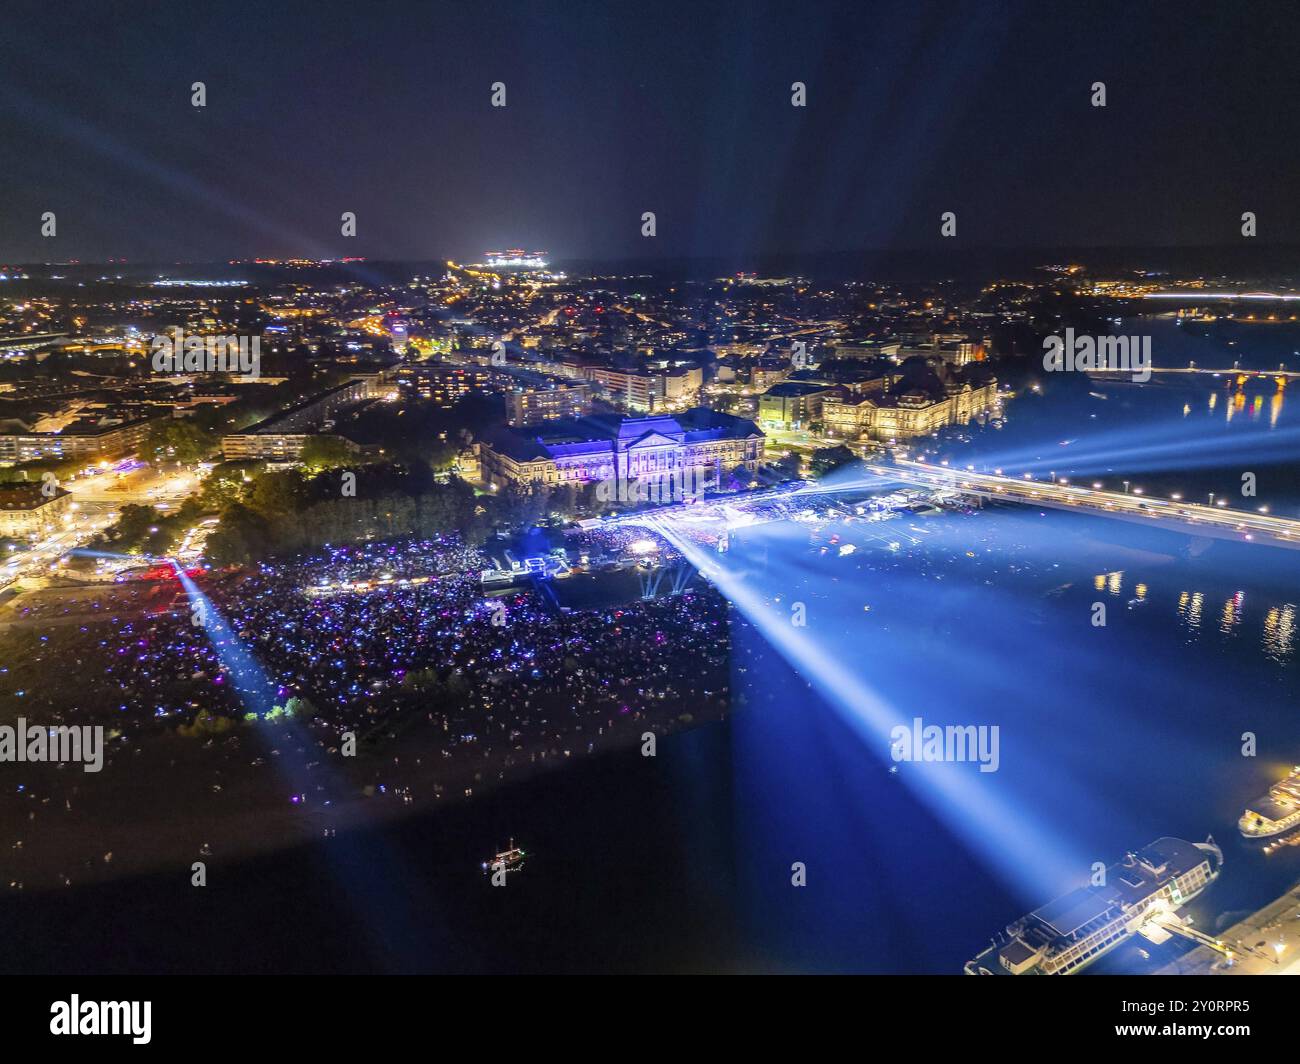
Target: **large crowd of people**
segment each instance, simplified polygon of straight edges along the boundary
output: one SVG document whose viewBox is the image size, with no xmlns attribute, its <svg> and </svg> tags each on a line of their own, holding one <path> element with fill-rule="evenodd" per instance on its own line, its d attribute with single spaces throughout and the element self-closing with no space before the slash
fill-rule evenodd
<svg viewBox="0 0 1300 1064">
<path fill-rule="evenodd" d="M 725 694 L 727 637 L 724 604 L 712 592 L 699 591 L 603 609 L 565 611 L 527 585 L 487 596 L 478 580 L 484 557 L 449 538 L 437 541 L 349 548 L 287 566 L 267 567 L 212 598 L 236 635 L 263 665 L 278 698 L 296 694 L 311 701 L 319 725 L 338 734 L 349 731 L 381 745 L 391 732 L 412 729 L 412 717 L 432 725 L 441 757 L 512 762 L 588 749 L 621 719 L 646 715 L 672 718 Z"/>
<path fill-rule="evenodd" d="M 83 589 L 79 609 L 56 618 L 37 608 L 4 636 L 12 652 L 0 667 L 0 696 L 16 698 L 28 720 L 41 725 L 104 725 L 109 734 L 109 778 L 123 762 L 144 773 L 155 744 L 173 773 L 211 774 L 204 786 L 216 796 L 237 793 L 241 776 L 281 784 L 295 802 L 329 804 L 359 793 L 411 801 L 468 792 L 524 769 L 668 730 L 679 722 L 723 715 L 730 681 L 727 604 L 707 586 L 601 608 L 570 609 L 526 581 L 501 591 L 485 591 L 479 574 L 490 565 L 482 552 L 450 536 L 358 545 L 231 572 L 211 571 L 186 581 Z M 23 808 L 59 811 L 82 779 L 30 771 Z M 575 545 L 575 555 L 610 558 L 626 545 L 624 533 L 593 532 Z M 357 757 L 338 757 L 351 735 Z"/>
</svg>

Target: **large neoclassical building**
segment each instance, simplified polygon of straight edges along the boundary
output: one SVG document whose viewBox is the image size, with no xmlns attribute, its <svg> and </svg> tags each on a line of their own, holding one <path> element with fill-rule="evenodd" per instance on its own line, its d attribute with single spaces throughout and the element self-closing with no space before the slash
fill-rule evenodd
<svg viewBox="0 0 1300 1064">
<path fill-rule="evenodd" d="M 910 391 L 902 394 L 866 395 L 826 399 L 822 415 L 826 435 L 854 440 L 869 439 L 881 441 L 909 440 L 929 435 L 950 424 L 966 425 L 981 413 L 994 408 L 998 401 L 996 379 L 975 388 L 967 383 L 948 383 L 940 397 L 921 391 Z"/>
<path fill-rule="evenodd" d="M 764 436 L 751 421 L 697 407 L 672 417 L 627 418 L 616 415 L 597 415 L 541 425 L 531 430 L 500 431 L 478 443 L 482 480 L 495 485 L 519 484 L 552 486 L 611 479 L 630 480 L 694 470 L 715 482 L 738 465 L 754 472 L 764 457 Z"/>
</svg>

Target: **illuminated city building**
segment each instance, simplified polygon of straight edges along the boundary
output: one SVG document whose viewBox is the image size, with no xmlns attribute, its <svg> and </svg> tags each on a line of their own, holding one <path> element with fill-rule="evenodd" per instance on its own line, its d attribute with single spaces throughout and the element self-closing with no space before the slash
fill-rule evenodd
<svg viewBox="0 0 1300 1064">
<path fill-rule="evenodd" d="M 870 397 L 858 408 L 863 412 L 861 434 L 876 440 L 903 440 L 929 435 L 948 425 L 968 423 L 976 416 L 994 406 L 997 402 L 996 381 L 974 389 L 968 384 L 948 384 L 942 398 L 914 391 L 897 396 Z"/>
<path fill-rule="evenodd" d="M 495 366 L 489 363 L 470 362 L 465 364 L 438 363 L 402 366 L 395 376 L 401 389 L 444 408 L 451 407 L 470 394 L 500 394 L 505 398 L 508 424 L 527 425 L 566 418 L 582 417 L 591 412 L 591 387 L 584 382 L 553 378 L 544 374 L 512 366 Z"/>
<path fill-rule="evenodd" d="M 584 368 L 584 376 L 609 397 L 634 410 L 649 411 L 653 409 L 657 390 L 656 379 L 653 375 L 640 371 L 622 370 L 605 367 L 593 366 Z"/>
<path fill-rule="evenodd" d="M 785 381 L 772 387 L 759 398 L 759 420 L 762 425 L 783 428 L 807 428 L 812 422 L 821 422 L 825 401 L 843 394 L 841 390 L 825 384 L 801 381 Z"/>
<path fill-rule="evenodd" d="M 698 398 L 703 379 L 703 372 L 699 366 L 678 366 L 656 375 L 656 406 L 677 407 L 695 402 Z"/>
<path fill-rule="evenodd" d="M 883 357 L 895 360 L 902 345 L 897 341 L 856 341 L 835 344 L 833 348 L 834 358 L 842 360 L 868 360 Z"/>
<path fill-rule="evenodd" d="M 491 484 L 558 485 L 613 478 L 632 479 L 649 475 L 700 470 L 717 482 L 726 471 L 742 466 L 754 472 L 763 459 L 765 438 L 751 421 L 697 407 L 674 417 L 625 418 L 614 415 L 597 415 L 549 425 L 534 433 L 503 431 L 479 442 L 479 453 L 483 480 Z"/>
<path fill-rule="evenodd" d="M 135 452 L 143 441 L 156 417 L 143 417 L 120 421 L 75 421 L 58 432 L 8 432 L 0 434 L 0 462 L 20 463 L 44 459 L 92 458 L 115 457 Z"/>
<path fill-rule="evenodd" d="M 12 539 L 43 539 L 58 529 L 69 512 L 72 497 L 69 491 L 56 487 L 48 495 L 41 482 L 0 488 L 0 536 Z"/>
<path fill-rule="evenodd" d="M 505 397 L 508 424 L 512 426 L 536 425 L 545 422 L 586 416 L 591 413 L 591 390 L 586 384 L 566 383 L 557 383 L 547 386 L 518 388 L 507 393 Z"/>
<path fill-rule="evenodd" d="M 398 387 L 432 402 L 441 409 L 451 407 L 468 395 L 499 390 L 501 386 L 501 375 L 488 366 L 474 365 L 452 365 L 439 363 L 430 365 L 404 366 L 396 372 Z"/>
<path fill-rule="evenodd" d="M 368 374 L 359 376 L 316 395 L 280 413 L 238 433 L 228 434 L 222 438 L 222 453 L 227 460 L 261 459 L 266 460 L 294 460 L 300 457 L 303 447 L 310 436 L 318 434 L 322 426 L 336 413 L 345 407 L 376 395 L 383 375 Z"/>
<path fill-rule="evenodd" d="M 987 341 L 974 341 L 963 335 L 946 335 L 937 333 L 918 341 L 901 343 L 894 355 L 899 361 L 918 356 L 937 360 L 955 368 L 960 368 L 974 361 L 983 361 L 986 357 Z"/>
<path fill-rule="evenodd" d="M 867 396 L 854 396 L 827 399 L 823 405 L 822 421 L 824 434 L 851 440 L 858 439 L 863 435 L 864 427 L 869 415 L 868 405 L 871 401 Z"/>
</svg>

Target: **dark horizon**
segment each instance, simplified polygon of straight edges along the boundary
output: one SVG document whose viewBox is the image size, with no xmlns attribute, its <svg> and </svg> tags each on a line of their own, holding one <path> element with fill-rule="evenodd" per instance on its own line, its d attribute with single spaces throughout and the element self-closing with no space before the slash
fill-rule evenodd
<svg viewBox="0 0 1300 1064">
<path fill-rule="evenodd" d="M 1255 242 L 1213 245 L 1021 247 L 1007 246 L 959 247 L 950 251 L 931 248 L 884 248 L 712 256 L 593 258 L 549 258 L 549 268 L 575 277 L 604 275 L 642 276 L 698 282 L 743 272 L 769 276 L 792 276 L 829 283 L 856 280 L 890 283 L 970 281 L 982 278 L 1042 280 L 1045 268 L 1070 264 L 1082 266 L 1087 275 L 1166 274 L 1172 279 L 1196 276 L 1231 278 L 1234 283 L 1300 281 L 1300 243 Z M 430 266 L 441 270 L 448 263 L 448 256 L 390 257 L 343 256 L 314 259 L 306 255 L 265 256 L 239 258 L 50 260 L 0 262 L 0 270 L 65 271 L 64 279 L 81 271 L 138 273 L 207 270 L 216 276 L 242 268 L 270 272 L 294 269 L 293 262 L 312 262 L 324 269 L 357 273 L 361 280 L 376 282 L 378 273 L 391 272 L 390 283 L 406 281 L 408 268 Z M 26 282 L 10 277 L 10 285 L 51 280 L 34 272 Z"/>
</svg>

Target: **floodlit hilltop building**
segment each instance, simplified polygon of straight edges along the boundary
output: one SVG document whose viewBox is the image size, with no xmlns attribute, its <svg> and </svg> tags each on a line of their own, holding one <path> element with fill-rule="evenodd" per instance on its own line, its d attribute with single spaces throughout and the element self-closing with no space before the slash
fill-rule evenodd
<svg viewBox="0 0 1300 1064">
<path fill-rule="evenodd" d="M 765 438 L 751 421 L 696 407 L 672 417 L 627 418 L 616 415 L 597 415 L 544 425 L 531 432 L 508 430 L 497 432 L 478 443 L 482 480 L 500 488 L 511 484 L 552 486 L 612 479 L 625 480 L 689 472 L 707 483 L 719 483 L 724 473 L 740 466 L 755 472 L 763 459 Z"/>
</svg>

